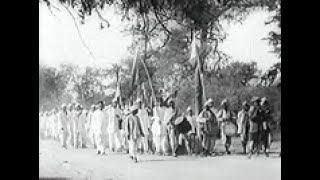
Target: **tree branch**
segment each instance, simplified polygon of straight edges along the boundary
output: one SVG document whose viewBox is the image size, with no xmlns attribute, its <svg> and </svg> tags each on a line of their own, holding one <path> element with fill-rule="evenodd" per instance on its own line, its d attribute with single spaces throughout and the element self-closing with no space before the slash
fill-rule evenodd
<svg viewBox="0 0 320 180">
<path fill-rule="evenodd" d="M 157 20 L 166 32 L 170 35 L 172 35 L 172 34 L 162 22 L 162 18 L 160 21 L 159 15 L 158 17 L 157 11 L 154 11 L 155 16 Z"/>
<path fill-rule="evenodd" d="M 95 10 L 98 15 L 98 16 L 100 19 L 101 20 L 107 24 L 107 27 L 110 27 L 110 25 L 109 21 L 104 18 L 98 10 L 96 6 Z"/>
<path fill-rule="evenodd" d="M 74 16 L 68 8 L 68 7 L 62 4 L 62 5 L 67 11 L 72 18 L 73 20 L 78 33 L 78 35 L 83 45 L 88 51 L 90 55 L 91 55 L 94 60 L 96 60 L 96 59 L 89 47 L 87 46 L 83 38 L 78 25 Z"/>
</svg>

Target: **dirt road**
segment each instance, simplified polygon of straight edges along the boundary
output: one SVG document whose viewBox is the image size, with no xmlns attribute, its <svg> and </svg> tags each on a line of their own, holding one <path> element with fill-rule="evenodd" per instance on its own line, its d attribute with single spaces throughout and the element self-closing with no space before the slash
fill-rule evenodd
<svg viewBox="0 0 320 180">
<path fill-rule="evenodd" d="M 60 147 L 58 142 L 51 140 L 40 140 L 39 145 L 39 177 L 55 177 L 77 179 L 93 179 L 116 180 L 167 180 L 191 180 L 195 179 L 202 180 L 216 179 L 223 180 L 241 179 L 250 180 L 281 180 L 281 158 L 278 158 L 276 154 L 271 155 L 268 159 L 262 155 L 258 157 L 253 156 L 250 160 L 245 156 L 237 154 L 226 156 L 220 156 L 203 158 L 199 157 L 190 157 L 182 156 L 177 158 L 152 155 L 143 155 L 137 158 L 141 161 L 136 164 L 129 160 L 128 155 L 121 153 L 115 153 L 104 156 L 98 156 L 93 149 L 76 149 L 72 148 L 64 149 Z"/>
</svg>

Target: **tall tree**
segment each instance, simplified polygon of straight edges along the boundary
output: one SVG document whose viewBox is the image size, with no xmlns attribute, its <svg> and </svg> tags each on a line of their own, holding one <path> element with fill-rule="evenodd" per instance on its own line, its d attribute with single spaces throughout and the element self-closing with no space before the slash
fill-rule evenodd
<svg viewBox="0 0 320 180">
<path fill-rule="evenodd" d="M 196 33 L 197 34 L 196 38 L 200 39 L 200 45 L 199 62 L 195 69 L 195 73 L 203 72 L 203 66 L 208 53 L 205 53 L 211 46 L 213 42 L 216 48 L 219 42 L 224 39 L 223 29 L 221 25 L 221 20 L 239 20 L 252 9 L 263 6 L 266 6 L 266 0 L 197 0 L 193 1 L 185 0 L 121 0 L 117 1 L 113 0 L 58 0 L 65 6 L 70 6 L 78 11 L 80 16 L 83 20 L 94 12 L 98 14 L 101 19 L 101 14 L 98 12 L 107 5 L 114 5 L 119 8 L 125 20 L 131 20 L 130 16 L 135 15 L 137 22 L 137 27 L 141 26 L 138 22 L 143 20 L 143 26 L 145 38 L 145 50 L 147 50 L 146 44 L 149 40 L 146 32 L 146 28 L 149 27 L 150 21 L 154 19 L 154 27 L 160 27 L 168 38 L 171 36 L 170 26 L 177 25 L 184 27 L 190 30 L 191 34 Z M 196 88 L 196 105 L 197 103 L 196 110 L 197 113 L 201 111 L 202 99 L 201 92 Z M 45 2 L 50 6 L 49 0 L 40 0 L 40 2 Z M 215 48 L 213 53 L 218 53 Z M 195 76 L 196 79 L 199 76 Z"/>
</svg>

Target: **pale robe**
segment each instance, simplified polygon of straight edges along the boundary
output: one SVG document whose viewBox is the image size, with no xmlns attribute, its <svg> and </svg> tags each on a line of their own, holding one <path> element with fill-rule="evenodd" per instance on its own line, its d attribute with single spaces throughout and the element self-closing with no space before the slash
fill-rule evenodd
<svg viewBox="0 0 320 180">
<path fill-rule="evenodd" d="M 166 133 L 166 127 L 164 125 L 164 119 L 165 109 L 164 107 L 156 106 L 155 108 L 154 106 L 153 112 L 154 110 L 154 114 L 155 120 L 152 126 L 154 136 L 155 135 L 165 135 Z"/>
<path fill-rule="evenodd" d="M 66 112 L 62 111 L 60 111 L 59 114 L 59 129 L 63 128 L 66 132 L 67 131 L 68 121 L 68 116 Z"/>
<path fill-rule="evenodd" d="M 244 134 L 246 131 L 246 125 L 248 122 L 248 116 L 244 110 L 242 110 L 238 113 L 237 118 L 238 132 L 236 133 L 240 134 Z"/>
<path fill-rule="evenodd" d="M 107 122 L 107 115 L 104 110 L 99 110 L 101 109 L 97 110 L 93 113 L 92 123 L 93 131 L 95 142 L 97 146 L 97 150 L 103 153 L 105 149 L 106 138 Z"/>
<path fill-rule="evenodd" d="M 107 109 L 108 117 L 108 133 L 118 133 L 119 131 L 119 119 L 121 116 L 121 110 L 117 108 L 112 108 L 114 107 Z"/>
<path fill-rule="evenodd" d="M 149 134 L 148 129 L 150 128 L 149 117 L 146 109 L 144 107 L 143 109 L 139 109 L 137 116 L 138 116 L 141 122 L 142 130 L 144 135 L 148 135 Z"/>
<path fill-rule="evenodd" d="M 92 129 L 95 133 L 100 134 L 104 134 L 104 133 L 106 130 L 107 120 L 106 122 L 107 118 L 107 114 L 102 110 L 97 110 L 92 114 L 91 121 Z"/>
</svg>

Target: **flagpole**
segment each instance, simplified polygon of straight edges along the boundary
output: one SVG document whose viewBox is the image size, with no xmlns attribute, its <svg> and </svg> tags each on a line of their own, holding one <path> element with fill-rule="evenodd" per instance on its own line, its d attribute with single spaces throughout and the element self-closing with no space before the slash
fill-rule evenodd
<svg viewBox="0 0 320 180">
<path fill-rule="evenodd" d="M 204 81 L 204 77 L 202 69 L 202 64 L 200 62 L 200 55 L 198 50 L 196 46 L 197 55 L 198 53 L 197 60 L 198 65 L 197 67 L 199 71 L 200 79 L 202 86 L 202 102 L 205 102 L 206 100 L 205 86 Z"/>
<path fill-rule="evenodd" d="M 156 101 L 156 99 L 154 90 L 152 84 L 151 78 L 149 74 L 148 70 L 145 64 L 144 60 L 141 60 L 141 61 L 143 65 L 148 79 L 149 85 L 151 89 L 152 93 L 152 98 L 154 101 L 155 103 Z"/>
</svg>

